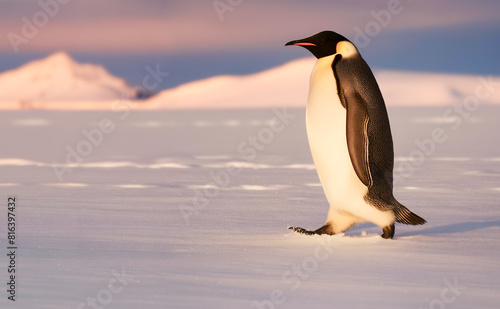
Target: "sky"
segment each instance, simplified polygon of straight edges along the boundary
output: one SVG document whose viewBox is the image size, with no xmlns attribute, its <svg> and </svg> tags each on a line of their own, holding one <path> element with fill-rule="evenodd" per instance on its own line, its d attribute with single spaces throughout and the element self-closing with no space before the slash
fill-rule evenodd
<svg viewBox="0 0 500 309">
<path fill-rule="evenodd" d="M 375 69 L 395 69 L 400 70 L 500 75 L 498 56 L 500 51 L 500 1 L 496 0 L 421 0 L 379 0 L 341 1 L 321 0 L 304 1 L 292 0 L 192 0 L 188 1 L 134 0 L 0 0 L 0 71 L 11 69 L 31 60 L 41 58 L 58 51 L 66 51 L 78 61 L 102 64 L 113 74 L 125 78 L 130 84 L 139 86 L 149 67 L 170 73 L 160 86 L 162 90 L 187 82 L 220 74 L 248 74 L 276 66 L 297 58 L 311 56 L 305 49 L 283 46 L 287 41 L 303 38 L 324 30 L 339 32 L 354 42 L 369 65 Z"/>
</svg>

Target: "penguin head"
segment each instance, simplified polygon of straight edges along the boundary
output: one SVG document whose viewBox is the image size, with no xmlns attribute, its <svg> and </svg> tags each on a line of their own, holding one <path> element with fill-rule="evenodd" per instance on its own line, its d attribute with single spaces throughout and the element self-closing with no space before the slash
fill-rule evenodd
<svg viewBox="0 0 500 309">
<path fill-rule="evenodd" d="M 304 39 L 291 41 L 285 44 L 285 46 L 294 45 L 302 46 L 308 50 L 317 58 L 321 58 L 329 56 L 334 54 L 339 53 L 345 56 L 351 55 L 357 51 L 356 47 L 345 37 L 335 32 L 331 31 L 324 31 Z"/>
</svg>

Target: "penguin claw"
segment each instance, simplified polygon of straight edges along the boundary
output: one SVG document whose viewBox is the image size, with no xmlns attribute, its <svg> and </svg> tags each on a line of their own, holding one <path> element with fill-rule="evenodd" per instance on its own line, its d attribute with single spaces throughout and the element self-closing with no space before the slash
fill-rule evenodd
<svg viewBox="0 0 500 309">
<path fill-rule="evenodd" d="M 318 229 L 314 231 L 307 230 L 303 228 L 299 227 L 290 227 L 288 228 L 295 232 L 307 235 L 322 235 L 324 234 L 333 235 L 335 234 L 332 229 L 330 224 L 328 223 Z"/>
<path fill-rule="evenodd" d="M 310 231 L 300 227 L 289 227 L 289 229 L 290 229 L 294 232 L 302 234 L 311 235 L 317 234 L 313 231 Z"/>
</svg>

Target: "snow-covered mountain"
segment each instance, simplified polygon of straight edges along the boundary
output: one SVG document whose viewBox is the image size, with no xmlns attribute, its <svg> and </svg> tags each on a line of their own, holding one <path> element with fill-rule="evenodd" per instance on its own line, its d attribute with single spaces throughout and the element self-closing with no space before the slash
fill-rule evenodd
<svg viewBox="0 0 500 309">
<path fill-rule="evenodd" d="M 63 52 L 58 52 L 43 59 L 30 62 L 18 68 L 0 74 L 0 102 L 19 102 L 19 104 L 29 105 L 33 103 L 48 102 L 61 102 L 92 101 L 107 101 L 119 98 L 128 98 L 136 96 L 136 90 L 128 85 L 124 80 L 111 75 L 100 65 L 78 63 L 67 54 Z"/>
<path fill-rule="evenodd" d="M 315 61 L 310 57 L 289 62 L 281 66 L 253 74 L 241 76 L 217 76 L 184 84 L 172 89 L 165 90 L 150 99 L 148 104 L 152 108 L 184 108 L 188 109 L 201 108 L 262 108 L 278 106 L 305 106 L 309 85 L 309 75 Z"/>
<path fill-rule="evenodd" d="M 315 62 L 314 58 L 310 57 L 293 61 L 269 70 L 245 76 L 218 76 L 185 84 L 172 89 L 165 90 L 149 100 L 149 107 L 154 108 L 257 108 L 282 106 L 299 107 L 304 107 L 306 103 L 309 84 L 309 76 Z M 451 74 L 396 71 L 377 71 L 374 72 L 388 106 L 422 106 L 460 104 L 470 100 L 470 96 L 477 97 L 481 103 L 500 104 L 500 91 L 495 90 L 500 87 L 500 77 Z"/>
<path fill-rule="evenodd" d="M 311 58 L 304 58 L 287 63 L 283 65 L 254 74 L 242 76 L 217 76 L 184 84 L 172 89 L 165 90 L 149 100 L 149 104 L 157 108 L 261 108 L 277 106 L 305 106 L 309 85 L 309 76 L 315 60 Z"/>
<path fill-rule="evenodd" d="M 137 90 L 127 85 L 124 80 L 111 75 L 101 66 L 90 64 L 79 64 L 65 53 L 60 52 L 41 60 L 31 62 L 14 70 L 0 74 L 0 108 L 5 109 L 33 108 L 42 109 L 112 109 L 112 100 L 128 98 L 134 99 L 138 94 Z M 315 62 L 313 56 L 292 61 L 277 67 L 253 74 L 238 76 L 223 75 L 187 83 L 161 92 L 136 106 L 137 109 L 176 109 L 265 108 L 285 106 L 292 107 L 305 107 L 308 93 L 310 73 Z M 461 104 L 474 108 L 478 104 L 500 104 L 500 77 L 436 73 L 393 71 L 374 71 L 388 106 L 427 106 Z"/>
</svg>

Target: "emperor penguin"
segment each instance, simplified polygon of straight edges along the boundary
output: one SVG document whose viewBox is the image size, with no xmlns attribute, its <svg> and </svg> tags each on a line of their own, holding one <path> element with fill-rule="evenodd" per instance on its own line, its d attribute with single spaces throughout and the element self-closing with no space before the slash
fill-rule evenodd
<svg viewBox="0 0 500 309">
<path fill-rule="evenodd" d="M 313 160 L 325 194 L 330 206 L 325 225 L 313 231 L 297 227 L 290 227 L 293 231 L 310 235 L 317 234 L 332 234 L 342 233 L 354 225 L 365 222 L 371 222 L 382 228 L 382 238 L 392 239 L 395 232 L 395 222 L 413 225 L 425 224 L 425 220 L 412 212 L 396 200 L 393 194 L 393 169 L 394 161 L 393 144 L 388 116 L 382 94 L 371 70 L 353 43 L 340 34 L 330 31 L 324 31 L 304 39 L 291 41 L 285 44 L 301 46 L 307 49 L 318 59 L 311 73 L 306 112 L 306 121 L 307 135 Z"/>
</svg>

